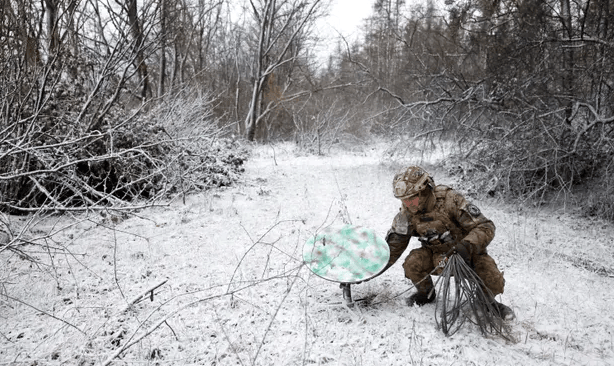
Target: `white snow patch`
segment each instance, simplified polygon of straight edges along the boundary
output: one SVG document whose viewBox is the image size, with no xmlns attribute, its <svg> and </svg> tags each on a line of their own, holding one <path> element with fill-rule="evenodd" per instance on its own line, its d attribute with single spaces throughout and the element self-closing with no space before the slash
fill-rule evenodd
<svg viewBox="0 0 614 366">
<path fill-rule="evenodd" d="M 400 206 L 391 193 L 391 178 L 400 165 L 430 163 L 444 158 L 446 149 L 436 146 L 435 152 L 408 149 L 390 154 L 395 144 L 377 144 L 351 152 L 334 151 L 328 156 L 305 156 L 292 145 L 256 146 L 241 185 L 188 197 L 184 205 L 180 200 L 167 207 L 150 208 L 129 216 L 67 215 L 47 219 L 38 225 L 32 238 L 45 238 L 51 250 L 27 247 L 38 260 L 36 265 L 9 251 L 0 252 L 0 280 L 3 295 L 0 299 L 0 364 L 13 365 L 99 365 L 110 359 L 114 364 L 217 365 L 610 365 L 614 359 L 614 325 L 612 264 L 614 231 L 611 223 L 580 218 L 561 211 L 538 211 L 487 201 L 474 202 L 497 224 L 497 234 L 489 249 L 507 278 L 506 290 L 500 299 L 514 309 L 518 317 L 512 324 L 517 343 L 482 336 L 476 326 L 467 323 L 457 334 L 447 338 L 435 325 L 435 305 L 408 308 L 403 301 L 412 286 L 403 275 L 402 260 L 379 278 L 352 287 L 354 298 L 376 295 L 373 306 L 344 307 L 338 285 L 311 274 L 301 263 L 302 243 L 323 224 L 347 222 L 372 227 L 384 236 Z M 157 290 L 151 302 L 148 296 L 126 312 L 121 311 L 132 298 L 167 278 L 168 282 Z M 115 352 L 144 334 L 143 338 L 114 359 Z M 440 172 L 437 183 L 454 182 Z M 45 234 L 53 228 L 58 232 L 49 237 Z"/>
</svg>

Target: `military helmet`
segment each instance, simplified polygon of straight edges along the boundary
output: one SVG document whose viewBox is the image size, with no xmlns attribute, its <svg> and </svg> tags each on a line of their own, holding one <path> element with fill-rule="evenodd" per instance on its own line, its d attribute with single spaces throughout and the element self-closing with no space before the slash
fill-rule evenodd
<svg viewBox="0 0 614 366">
<path fill-rule="evenodd" d="M 423 169 L 417 166 L 409 166 L 407 169 L 396 174 L 393 180 L 393 193 L 396 198 L 401 199 L 406 199 L 416 195 L 428 187 L 434 188 L 434 182 L 431 176 Z"/>
</svg>

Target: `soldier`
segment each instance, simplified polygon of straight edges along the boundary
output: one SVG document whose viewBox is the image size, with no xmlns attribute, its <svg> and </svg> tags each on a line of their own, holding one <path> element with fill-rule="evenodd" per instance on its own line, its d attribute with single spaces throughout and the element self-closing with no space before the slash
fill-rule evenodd
<svg viewBox="0 0 614 366">
<path fill-rule="evenodd" d="M 459 193 L 444 184 L 436 186 L 431 176 L 420 167 L 412 166 L 395 176 L 393 182 L 394 196 L 402 201 L 402 206 L 393 221 L 392 227 L 387 234 L 386 241 L 390 248 L 390 259 L 386 269 L 393 265 L 406 249 L 412 236 L 418 237 L 422 244 L 420 248 L 411 250 L 403 265 L 405 276 L 411 280 L 418 291 L 407 298 L 407 304 L 420 306 L 435 301 L 435 292 L 430 274 L 450 251 L 456 252 L 478 275 L 492 294 L 492 305 L 497 308 L 502 319 L 514 319 L 514 313 L 509 307 L 496 301 L 493 296 L 503 293 L 505 281 L 493 258 L 488 255 L 486 248 L 495 235 L 495 225 L 480 212 L 479 208 L 469 202 Z M 440 275 L 442 270 L 434 273 Z"/>
</svg>

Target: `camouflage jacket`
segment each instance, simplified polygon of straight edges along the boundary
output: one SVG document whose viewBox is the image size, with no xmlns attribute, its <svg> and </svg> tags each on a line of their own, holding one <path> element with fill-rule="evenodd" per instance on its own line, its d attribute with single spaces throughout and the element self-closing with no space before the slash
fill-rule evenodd
<svg viewBox="0 0 614 366">
<path fill-rule="evenodd" d="M 413 236 L 422 238 L 421 243 L 435 253 L 446 253 L 456 244 L 463 240 L 471 244 L 471 255 L 486 253 L 486 248 L 495 235 L 495 226 L 492 221 L 486 218 L 475 205 L 469 202 L 459 193 L 446 185 L 440 185 L 434 188 L 435 201 L 429 204 L 427 208 L 412 216 L 404 206 L 394 219 L 392 226 L 386 238 L 391 250 L 391 262 L 395 262 L 408 245 L 409 239 Z M 439 237 L 447 231 L 452 236 L 444 241 Z"/>
</svg>

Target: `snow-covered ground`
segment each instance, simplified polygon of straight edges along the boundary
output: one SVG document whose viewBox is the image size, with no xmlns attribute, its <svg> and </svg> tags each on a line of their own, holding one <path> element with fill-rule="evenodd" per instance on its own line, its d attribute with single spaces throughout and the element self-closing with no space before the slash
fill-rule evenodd
<svg viewBox="0 0 614 366">
<path fill-rule="evenodd" d="M 242 182 L 232 187 L 187 197 L 164 207 L 149 208 L 130 215 L 115 214 L 65 215 L 45 219 L 32 228 L 32 239 L 49 245 L 23 248 L 38 260 L 34 263 L 6 250 L 0 253 L 0 365 L 149 365 L 601 365 L 614 365 L 614 270 L 613 224 L 574 216 L 572 211 L 512 206 L 493 201 L 474 201 L 496 224 L 498 233 L 488 249 L 507 278 L 505 293 L 499 299 L 513 308 L 518 318 L 510 323 L 516 342 L 483 336 L 475 326 L 468 323 L 450 338 L 437 329 L 434 304 L 410 308 L 403 301 L 411 287 L 403 275 L 401 260 L 382 276 L 352 288 L 354 299 L 376 294 L 373 305 L 344 306 L 338 285 L 315 276 L 301 263 L 301 246 L 322 225 L 343 222 L 372 227 L 384 236 L 400 205 L 391 194 L 391 179 L 401 165 L 432 162 L 441 157 L 441 149 L 425 155 L 413 151 L 390 158 L 387 145 L 378 144 L 351 152 L 336 151 L 325 157 L 301 155 L 292 145 L 255 146 Z M 456 184 L 442 169 L 432 169 L 438 184 Z M 152 299 L 146 291 L 160 284 Z M 142 293 L 144 298 L 132 306 L 128 305 Z M 15 224 L 24 223 L 26 218 L 12 218 Z M 419 245 L 413 238 L 410 247 Z"/>
</svg>

